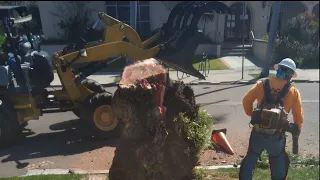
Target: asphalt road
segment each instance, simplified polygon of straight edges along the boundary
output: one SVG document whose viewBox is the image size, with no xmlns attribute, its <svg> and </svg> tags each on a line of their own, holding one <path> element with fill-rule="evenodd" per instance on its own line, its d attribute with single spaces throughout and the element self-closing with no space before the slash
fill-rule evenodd
<svg viewBox="0 0 320 180">
<path fill-rule="evenodd" d="M 63 113 L 47 114 L 38 120 L 30 121 L 25 134 L 29 134 L 23 144 L 9 149 L 0 150 L 0 177 L 5 177 L 21 175 L 25 174 L 29 168 L 71 168 L 94 169 L 98 170 L 107 169 L 111 166 L 114 150 L 115 140 L 105 141 L 98 141 L 84 138 L 83 133 L 85 130 L 78 125 L 77 117 L 70 112 Z M 195 92 L 197 103 L 201 104 L 201 109 L 206 109 L 213 117 L 216 121 L 214 128 L 227 128 L 227 136 L 236 151 L 241 153 L 245 152 L 250 130 L 249 125 L 249 118 L 244 114 L 241 102 L 244 94 L 252 85 L 222 85 L 202 86 L 198 86 L 192 86 Z M 302 98 L 305 115 L 305 120 L 302 132 L 299 140 L 300 146 L 300 152 L 307 154 L 319 154 L 319 83 L 310 84 L 304 83 L 300 83 L 295 86 L 300 90 Z M 107 88 L 110 92 L 114 92 L 116 88 Z M 289 135 L 288 148 L 290 144 L 291 135 Z"/>
</svg>

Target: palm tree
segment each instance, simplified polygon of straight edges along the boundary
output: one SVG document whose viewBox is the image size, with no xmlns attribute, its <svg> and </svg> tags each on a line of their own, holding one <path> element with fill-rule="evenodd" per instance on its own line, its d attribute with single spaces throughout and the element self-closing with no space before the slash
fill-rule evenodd
<svg viewBox="0 0 320 180">
<path fill-rule="evenodd" d="M 214 12 L 209 13 L 211 12 L 207 12 L 203 14 L 201 18 L 201 21 L 204 22 L 203 31 L 205 34 L 205 25 L 210 22 L 213 22 L 215 18 L 215 16 Z"/>
<path fill-rule="evenodd" d="M 205 12 L 202 16 L 200 20 L 201 21 L 204 23 L 203 26 L 203 32 L 206 38 L 209 42 L 212 42 L 211 37 L 210 39 L 209 34 L 206 34 L 205 29 L 207 23 L 212 22 L 215 20 L 215 14 L 212 10 L 212 12 Z"/>
</svg>

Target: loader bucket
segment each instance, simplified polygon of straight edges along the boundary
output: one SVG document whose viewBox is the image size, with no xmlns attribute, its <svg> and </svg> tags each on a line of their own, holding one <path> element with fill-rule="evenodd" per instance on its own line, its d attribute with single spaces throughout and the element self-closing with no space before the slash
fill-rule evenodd
<svg viewBox="0 0 320 180">
<path fill-rule="evenodd" d="M 171 12 L 168 18 L 168 21 L 163 26 L 161 30 L 162 32 L 161 36 L 159 40 L 162 44 L 162 48 L 155 58 L 171 67 L 190 75 L 197 77 L 201 79 L 206 79 L 203 75 L 193 67 L 192 62 L 192 58 L 199 44 L 204 41 L 204 34 L 198 31 L 198 23 L 205 12 L 214 12 L 224 14 L 230 14 L 230 10 L 226 5 L 221 2 L 211 1 L 203 1 L 201 2 L 197 1 L 195 2 L 183 2 L 176 5 Z M 191 14 L 192 16 L 191 22 L 188 24 Z"/>
<path fill-rule="evenodd" d="M 180 29 L 182 20 L 184 18 L 186 11 L 190 9 L 190 8 L 194 6 L 195 2 L 190 2 L 184 6 L 182 10 L 181 9 L 178 15 L 177 14 L 175 21 L 176 19 L 175 23 L 176 22 L 175 24 L 171 24 L 175 26 L 173 26 L 173 31 L 178 31 Z"/>
<path fill-rule="evenodd" d="M 169 15 L 167 23 L 165 24 L 164 33 L 166 37 L 170 37 L 172 35 L 180 28 L 177 27 L 180 27 L 181 20 L 185 13 L 188 8 L 193 6 L 193 5 L 198 2 L 190 2 L 187 1 L 180 3 L 175 6 Z"/>
<path fill-rule="evenodd" d="M 199 32 L 190 37 L 190 35 L 185 42 L 182 44 L 177 41 L 182 41 L 180 40 L 186 36 L 182 36 L 176 39 L 177 47 L 164 46 L 164 49 L 160 49 L 162 50 L 157 54 L 155 58 L 159 61 L 160 61 L 177 70 L 193 76 L 197 77 L 201 79 L 205 79 L 205 77 L 198 71 L 193 67 L 192 60 L 194 53 L 198 46 L 204 39 L 203 33 Z"/>
</svg>

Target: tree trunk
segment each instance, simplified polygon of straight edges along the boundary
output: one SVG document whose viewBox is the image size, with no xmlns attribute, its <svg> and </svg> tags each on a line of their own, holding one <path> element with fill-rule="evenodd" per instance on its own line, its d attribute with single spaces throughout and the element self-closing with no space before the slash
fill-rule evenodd
<svg viewBox="0 0 320 180">
<path fill-rule="evenodd" d="M 181 112 L 191 119 L 195 119 L 198 115 L 198 106 L 196 106 L 193 91 L 190 87 L 185 85 L 181 82 L 170 81 L 165 68 L 153 59 L 149 59 L 132 65 L 125 68 L 119 87 L 113 96 L 112 106 L 118 119 L 122 129 L 122 133 L 115 150 L 115 156 L 109 174 L 110 180 L 154 180 L 175 179 L 177 180 L 192 179 L 193 173 L 193 168 L 197 165 L 198 158 L 193 144 L 183 135 L 184 125 L 181 119 L 173 119 Z"/>
</svg>

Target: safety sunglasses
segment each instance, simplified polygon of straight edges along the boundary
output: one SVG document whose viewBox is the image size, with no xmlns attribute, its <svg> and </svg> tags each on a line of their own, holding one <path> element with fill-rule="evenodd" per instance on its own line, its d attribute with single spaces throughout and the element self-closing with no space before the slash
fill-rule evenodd
<svg viewBox="0 0 320 180">
<path fill-rule="evenodd" d="M 286 75 L 290 76 L 293 75 L 294 72 L 292 72 L 294 71 L 289 68 L 284 66 L 279 65 L 278 69 Z"/>
</svg>

